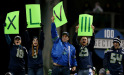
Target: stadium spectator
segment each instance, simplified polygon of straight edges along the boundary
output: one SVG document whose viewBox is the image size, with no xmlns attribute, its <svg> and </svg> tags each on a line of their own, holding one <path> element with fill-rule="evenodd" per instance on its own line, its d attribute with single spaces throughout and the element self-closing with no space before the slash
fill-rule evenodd
<svg viewBox="0 0 124 75">
<path fill-rule="evenodd" d="M 80 44 L 77 40 L 77 34 L 79 26 L 76 26 L 75 35 L 74 33 L 73 42 L 74 47 L 75 45 L 76 51 L 76 55 L 77 61 L 78 67 L 77 65 L 78 71 L 78 75 L 89 75 L 89 70 L 93 67 L 92 62 L 92 51 L 94 47 L 95 43 L 95 39 L 94 30 L 95 27 L 93 25 L 91 26 L 93 30 L 93 37 L 92 35 L 89 45 L 88 42 L 88 38 L 85 36 L 81 36 L 79 40 L 80 40 Z"/>
<path fill-rule="evenodd" d="M 39 40 L 37 36 L 34 36 L 31 42 L 31 39 L 27 30 L 25 32 L 25 39 L 26 47 L 28 51 L 28 75 L 43 75 L 43 63 L 42 52 L 44 45 L 44 38 L 43 25 L 41 27 L 40 37 Z"/>
<path fill-rule="evenodd" d="M 21 37 L 19 36 L 15 36 L 14 39 L 14 44 L 11 40 L 11 39 L 8 34 L 5 34 L 6 41 L 9 46 L 10 50 L 10 57 L 9 66 L 9 70 L 12 74 L 13 75 L 25 75 L 25 61 L 27 57 L 27 49 L 23 46 L 21 44 L 22 40 L 21 42 Z"/>
<path fill-rule="evenodd" d="M 51 27 L 51 33 L 53 41 L 53 45 L 51 53 L 52 61 L 53 59 L 53 64 L 52 75 L 70 75 L 70 72 L 71 68 L 73 72 L 74 70 L 75 72 L 77 64 L 75 56 L 75 51 L 76 53 L 75 47 L 68 42 L 69 40 L 69 33 L 67 32 L 63 32 L 62 34 L 62 38 L 59 38 L 58 34 L 57 33 L 56 27 L 54 21 L 54 17 L 52 17 L 51 20 L 52 20 Z"/>
<path fill-rule="evenodd" d="M 102 7 L 101 7 L 99 2 L 96 2 L 95 5 L 94 9 L 93 7 L 93 12 L 96 13 L 102 13 L 103 11 Z"/>
<path fill-rule="evenodd" d="M 113 75 L 123 75 L 123 64 L 124 54 L 124 50 L 123 50 L 121 46 L 120 48 L 121 41 L 119 36 L 118 36 L 114 38 L 113 41 L 113 45 L 110 49 L 105 51 L 105 57 L 104 55 L 103 65 L 105 69 L 105 70 L 110 71 L 110 74 Z"/>
</svg>

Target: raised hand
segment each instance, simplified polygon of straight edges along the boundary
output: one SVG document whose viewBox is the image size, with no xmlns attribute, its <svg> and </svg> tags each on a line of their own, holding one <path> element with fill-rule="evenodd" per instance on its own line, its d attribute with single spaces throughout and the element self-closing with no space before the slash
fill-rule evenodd
<svg viewBox="0 0 124 75">
<path fill-rule="evenodd" d="M 78 25 L 74 28 L 76 28 L 75 32 L 77 33 L 78 31 L 79 25 Z"/>
<path fill-rule="evenodd" d="M 91 26 L 93 30 L 93 34 L 94 32 L 95 27 L 93 25 L 92 24 Z"/>
<path fill-rule="evenodd" d="M 54 18 L 55 19 L 53 15 L 51 18 L 52 22 L 54 22 Z"/>
</svg>

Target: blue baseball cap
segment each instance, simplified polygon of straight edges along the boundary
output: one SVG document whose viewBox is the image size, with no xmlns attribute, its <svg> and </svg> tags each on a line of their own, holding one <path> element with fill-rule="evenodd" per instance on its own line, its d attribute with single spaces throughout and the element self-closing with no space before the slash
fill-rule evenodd
<svg viewBox="0 0 124 75">
<path fill-rule="evenodd" d="M 69 38 L 69 33 L 67 32 L 63 32 L 62 35 L 67 35 Z"/>
</svg>

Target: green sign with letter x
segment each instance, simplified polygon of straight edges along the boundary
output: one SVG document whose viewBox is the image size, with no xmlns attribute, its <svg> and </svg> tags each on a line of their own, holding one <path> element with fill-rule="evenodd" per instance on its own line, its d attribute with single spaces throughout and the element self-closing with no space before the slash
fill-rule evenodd
<svg viewBox="0 0 124 75">
<path fill-rule="evenodd" d="M 5 24 L 6 22 L 6 26 L 4 28 L 4 34 L 19 34 L 19 11 L 13 11 L 15 12 L 11 12 L 7 14 Z"/>
</svg>

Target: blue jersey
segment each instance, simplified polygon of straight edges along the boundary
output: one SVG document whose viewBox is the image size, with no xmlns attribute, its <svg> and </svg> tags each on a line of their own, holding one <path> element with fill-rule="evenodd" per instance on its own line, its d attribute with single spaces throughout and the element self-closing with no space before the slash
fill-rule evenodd
<svg viewBox="0 0 124 75">
<path fill-rule="evenodd" d="M 80 69 L 88 69 L 93 67 L 92 64 L 93 66 L 92 61 L 92 52 L 94 49 L 93 50 L 95 43 L 95 38 L 93 33 L 93 37 L 92 35 L 89 45 L 85 46 L 82 46 L 82 45 L 78 43 L 77 37 L 77 33 L 75 33 L 73 39 L 73 45 L 75 46 L 76 50 L 76 54 L 78 66 L 77 68 Z"/>
<path fill-rule="evenodd" d="M 36 54 L 36 49 L 34 47 L 34 52 L 35 52 L 33 57 L 32 55 L 32 49 L 31 47 L 28 51 L 28 68 L 38 68 L 43 67 L 43 62 L 42 55 L 42 51 L 39 47 L 38 52 L 37 56 Z"/>
<path fill-rule="evenodd" d="M 36 55 L 36 47 L 33 46 L 33 48 L 34 52 L 33 50 L 34 54 L 32 57 L 32 41 L 30 39 L 28 31 L 25 32 L 25 37 L 26 47 L 28 50 L 28 68 L 38 68 L 43 67 L 43 63 L 42 52 L 44 44 L 44 35 L 43 31 L 40 32 L 40 36 L 39 43 L 38 52 Z"/>
<path fill-rule="evenodd" d="M 61 38 L 59 38 L 57 33 L 55 23 L 52 23 L 51 26 L 51 32 L 53 41 L 53 45 L 52 49 L 51 56 L 53 60 L 53 62 L 63 66 L 70 67 L 77 66 L 77 64 L 75 56 L 75 47 L 68 42 L 62 42 Z"/>
<path fill-rule="evenodd" d="M 114 46 L 109 50 L 105 51 L 105 56 L 104 57 L 103 64 L 104 68 L 109 70 L 111 74 L 113 72 L 118 72 L 116 73 L 121 72 L 119 73 L 123 72 L 123 62 L 122 62 L 124 58 L 124 50 L 122 48 L 118 49 L 115 49 Z"/>
<path fill-rule="evenodd" d="M 20 70 L 24 70 L 25 68 L 25 59 L 26 57 L 24 56 L 27 56 L 27 52 L 26 48 L 20 45 L 15 45 L 11 43 L 11 39 L 10 39 L 9 35 L 5 35 L 8 45 L 9 43 L 10 51 L 10 55 L 9 68 L 11 70 L 19 71 Z"/>
</svg>

